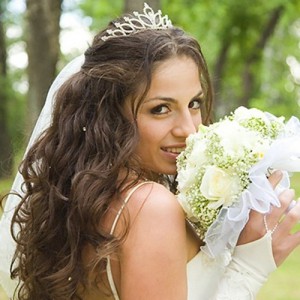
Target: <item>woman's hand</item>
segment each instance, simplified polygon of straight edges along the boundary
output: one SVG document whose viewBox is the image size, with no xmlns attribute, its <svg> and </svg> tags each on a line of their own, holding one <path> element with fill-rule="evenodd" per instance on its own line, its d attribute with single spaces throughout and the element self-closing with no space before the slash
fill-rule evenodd
<svg viewBox="0 0 300 300">
<path fill-rule="evenodd" d="M 295 196 L 294 190 L 290 189 L 286 189 L 278 196 L 282 207 L 273 207 L 270 213 L 265 216 L 255 211 L 251 211 L 248 223 L 246 225 L 239 238 L 238 245 L 246 244 L 261 238 L 267 233 L 267 229 L 273 231 L 272 236 L 272 247 L 274 259 L 277 266 L 279 266 L 298 245 L 300 245 L 300 231 L 293 233 L 290 233 L 300 219 L 300 202 L 298 201 L 294 207 L 287 212 L 288 209 Z M 269 178 L 271 185 L 275 188 L 282 178 L 282 175 L 280 171 L 275 171 Z"/>
</svg>

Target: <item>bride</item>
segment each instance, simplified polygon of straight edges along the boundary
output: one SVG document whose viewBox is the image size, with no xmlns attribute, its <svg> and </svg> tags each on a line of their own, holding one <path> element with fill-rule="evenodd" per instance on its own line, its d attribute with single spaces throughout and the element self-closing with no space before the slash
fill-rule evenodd
<svg viewBox="0 0 300 300">
<path fill-rule="evenodd" d="M 18 299 L 180 299 L 253 299 L 271 272 L 279 266 L 300 242 L 300 233 L 290 234 L 292 228 L 300 218 L 300 204 L 284 214 L 294 197 L 294 192 L 288 188 L 278 196 L 282 207 L 274 208 L 266 217 L 253 211 L 239 239 L 238 245 L 233 254 L 225 251 L 220 259 L 212 260 L 199 250 L 203 242 L 196 236 L 175 196 L 176 157 L 184 149 L 187 136 L 195 131 L 199 124 L 209 122 L 212 103 L 212 91 L 206 64 L 198 43 L 159 12 L 155 14 L 149 6 L 145 5 L 143 13 L 136 13 L 111 22 L 108 27 L 96 35 L 92 44 L 85 53 L 68 64 L 57 77 L 49 91 L 44 108 L 36 125 L 12 189 L 15 193 L 8 196 L 0 226 L 0 281 L 9 296 Z M 281 181 L 281 172 L 275 172 L 268 179 L 273 188 Z M 12 222 L 13 235 L 9 230 Z"/>
</svg>

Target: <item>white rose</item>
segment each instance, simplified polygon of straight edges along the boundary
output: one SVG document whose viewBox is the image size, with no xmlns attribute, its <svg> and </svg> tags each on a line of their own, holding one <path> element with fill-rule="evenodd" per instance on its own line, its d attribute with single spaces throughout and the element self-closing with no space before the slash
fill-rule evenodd
<svg viewBox="0 0 300 300">
<path fill-rule="evenodd" d="M 224 154 L 233 157 L 244 157 L 245 153 L 244 148 L 251 149 L 255 146 L 258 136 L 253 132 L 251 132 L 234 121 L 224 120 L 220 125 L 215 131 L 220 137 L 221 142 L 221 146 L 222 146 L 224 150 Z"/>
<path fill-rule="evenodd" d="M 199 137 L 195 139 L 195 142 L 192 150 L 189 156 L 188 155 L 187 166 L 188 168 L 193 167 L 198 167 L 204 165 L 207 160 L 207 158 L 205 154 L 207 144 L 205 139 L 199 138 Z"/>
<path fill-rule="evenodd" d="M 204 197 L 211 201 L 208 207 L 215 209 L 223 205 L 226 206 L 230 206 L 233 201 L 233 196 L 239 192 L 239 179 L 237 176 L 233 176 L 229 174 L 223 170 L 217 167 L 213 166 L 208 166 L 201 182 L 200 190 Z"/>
<path fill-rule="evenodd" d="M 187 189 L 195 182 L 197 173 L 197 168 L 186 168 L 188 169 L 183 169 L 179 171 L 177 176 L 178 188 L 180 191 L 184 191 Z"/>
<path fill-rule="evenodd" d="M 254 108 L 252 108 L 248 109 L 242 106 L 240 107 L 238 107 L 234 112 L 234 120 L 236 120 L 238 122 L 252 118 L 259 118 L 263 120 L 266 124 L 270 124 L 270 121 L 268 116 L 262 111 L 258 109 Z"/>
</svg>

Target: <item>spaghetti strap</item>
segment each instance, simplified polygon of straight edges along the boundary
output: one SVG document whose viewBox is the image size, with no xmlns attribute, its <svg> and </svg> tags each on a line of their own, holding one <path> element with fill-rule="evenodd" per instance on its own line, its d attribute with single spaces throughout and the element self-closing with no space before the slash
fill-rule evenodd
<svg viewBox="0 0 300 300">
<path fill-rule="evenodd" d="M 118 221 L 122 212 L 129 200 L 133 193 L 140 187 L 145 184 L 152 183 L 154 183 L 150 181 L 145 181 L 138 184 L 130 190 L 116 216 L 113 222 L 110 232 L 110 234 L 113 234 Z M 108 280 L 113 296 L 115 300 L 120 300 L 117 291 L 113 278 L 111 267 L 111 263 L 110 256 L 108 256 L 107 259 L 107 264 L 106 268 Z"/>
<path fill-rule="evenodd" d="M 124 201 L 115 218 L 110 231 L 110 234 L 113 234 L 114 231 L 120 216 L 124 208 L 128 202 L 133 193 L 141 186 L 148 183 L 153 183 L 149 181 L 145 181 L 138 184 L 130 190 L 130 191 L 126 197 Z"/>
</svg>

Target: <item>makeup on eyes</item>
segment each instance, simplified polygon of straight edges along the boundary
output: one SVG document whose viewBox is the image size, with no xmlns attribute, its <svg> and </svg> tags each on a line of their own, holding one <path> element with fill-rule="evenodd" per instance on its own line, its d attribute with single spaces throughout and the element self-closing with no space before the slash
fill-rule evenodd
<svg viewBox="0 0 300 300">
<path fill-rule="evenodd" d="M 169 110 L 170 112 L 170 107 L 172 104 L 176 104 L 180 101 L 176 99 L 175 98 L 162 96 L 156 96 L 158 97 L 153 97 L 146 100 L 145 100 L 144 104 L 148 105 L 150 102 L 151 106 L 150 113 L 158 115 L 168 113 Z M 204 101 L 204 95 L 202 90 L 194 96 L 191 100 L 188 105 L 189 105 L 189 108 L 197 110 L 200 109 Z M 195 108 L 191 107 L 190 106 L 191 102 L 192 103 L 196 101 L 199 102 L 199 106 Z M 155 102 L 157 102 L 157 105 L 155 105 Z"/>
<path fill-rule="evenodd" d="M 158 101 L 160 100 L 168 102 L 179 102 L 179 100 L 175 98 L 171 97 L 161 96 L 155 96 L 157 97 L 152 97 L 148 99 L 145 100 L 144 103 L 145 104 L 151 101 Z M 201 89 L 195 96 L 191 98 L 191 101 L 195 100 L 199 100 L 198 99 L 202 101 L 204 100 L 203 96 L 205 95 Z"/>
</svg>

